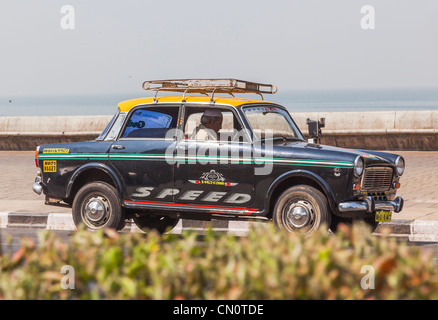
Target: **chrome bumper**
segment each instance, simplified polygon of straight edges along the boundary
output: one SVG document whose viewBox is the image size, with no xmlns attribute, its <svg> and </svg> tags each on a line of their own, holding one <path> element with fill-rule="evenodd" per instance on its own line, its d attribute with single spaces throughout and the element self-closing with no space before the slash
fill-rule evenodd
<svg viewBox="0 0 438 320">
<path fill-rule="evenodd" d="M 32 190 L 39 195 L 41 195 L 41 194 L 43 190 L 41 183 L 42 180 L 40 176 L 37 176 L 35 179 L 35 181 L 32 187 Z"/>
<path fill-rule="evenodd" d="M 340 212 L 365 212 L 370 213 L 381 210 L 388 211 L 392 211 L 397 213 L 401 211 L 403 207 L 404 201 L 401 197 L 397 197 L 391 201 L 375 201 L 372 197 L 368 196 L 362 201 L 353 201 L 343 202 L 339 204 L 338 208 Z"/>
</svg>

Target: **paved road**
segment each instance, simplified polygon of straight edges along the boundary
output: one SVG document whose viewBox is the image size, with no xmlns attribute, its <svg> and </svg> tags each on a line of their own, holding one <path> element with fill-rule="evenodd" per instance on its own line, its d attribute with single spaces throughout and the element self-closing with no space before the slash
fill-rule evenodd
<svg viewBox="0 0 438 320">
<path fill-rule="evenodd" d="M 393 215 L 393 219 L 419 220 L 438 220 L 438 152 L 434 151 L 395 151 L 406 159 L 406 169 L 405 173 L 401 179 L 401 188 L 397 194 L 401 196 L 405 199 L 405 205 L 403 211 Z M 34 160 L 34 152 L 30 151 L 0 151 L 0 175 L 2 179 L 0 186 L 0 212 L 68 213 L 71 213 L 71 209 L 44 205 L 44 195 L 39 196 L 33 192 L 31 188 L 37 171 Z"/>
</svg>

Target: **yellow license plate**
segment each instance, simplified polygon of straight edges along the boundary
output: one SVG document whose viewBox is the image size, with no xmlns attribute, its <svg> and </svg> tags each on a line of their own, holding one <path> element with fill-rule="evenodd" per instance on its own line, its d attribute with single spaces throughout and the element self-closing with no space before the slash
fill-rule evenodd
<svg viewBox="0 0 438 320">
<path fill-rule="evenodd" d="M 44 160 L 43 165 L 43 171 L 46 172 L 57 172 L 57 161 L 55 160 Z"/>
<path fill-rule="evenodd" d="M 375 221 L 378 222 L 387 222 L 391 221 L 392 216 L 392 212 L 390 211 L 377 211 L 375 215 Z"/>
</svg>

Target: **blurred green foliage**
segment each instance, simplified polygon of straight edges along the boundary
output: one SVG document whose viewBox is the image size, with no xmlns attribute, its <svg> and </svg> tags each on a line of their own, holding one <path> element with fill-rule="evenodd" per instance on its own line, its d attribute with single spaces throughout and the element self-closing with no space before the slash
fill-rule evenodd
<svg viewBox="0 0 438 320">
<path fill-rule="evenodd" d="M 336 236 L 320 232 L 310 236 L 291 235 L 278 230 L 271 224 L 263 224 L 259 227 L 251 229 L 247 237 L 238 237 L 228 234 L 218 234 L 209 229 L 203 237 L 194 232 L 185 232 L 181 235 L 169 234 L 160 235 L 154 232 L 146 234 L 123 234 L 110 230 L 94 232 L 79 230 L 66 242 L 58 238 L 55 234 L 44 231 L 40 233 L 38 247 L 30 239 L 23 239 L 21 248 L 13 254 L 6 252 L 0 258 L 0 299 L 231 299 L 438 299 L 438 273 L 430 252 L 387 237 L 375 237 L 364 225 L 341 226 Z M 63 289 L 61 283 L 66 274 L 60 272 L 63 265 L 71 265 L 74 269 L 74 289 Z M 361 273 L 363 266 L 372 266 L 374 273 L 374 289 L 365 289 L 360 286 L 366 273 Z"/>
</svg>

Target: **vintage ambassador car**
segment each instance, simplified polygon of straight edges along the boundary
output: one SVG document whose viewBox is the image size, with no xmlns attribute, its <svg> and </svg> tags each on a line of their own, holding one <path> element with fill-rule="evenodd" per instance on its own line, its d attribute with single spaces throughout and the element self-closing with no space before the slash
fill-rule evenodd
<svg viewBox="0 0 438 320">
<path fill-rule="evenodd" d="M 345 149 L 313 143 L 306 140 L 287 110 L 279 104 L 263 101 L 263 94 L 275 93 L 276 86 L 231 79 L 194 79 L 180 80 L 147 81 L 143 85 L 143 89 L 155 91 L 155 97 L 130 100 L 119 103 L 117 112 L 102 133 L 94 141 L 40 145 L 36 151 L 36 165 L 40 168 L 32 190 L 46 195 L 46 204 L 71 206 L 74 221 L 77 226 L 84 224 L 87 229 L 111 228 L 122 229 L 126 219 L 132 219 L 142 230 L 153 229 L 163 232 L 175 226 L 180 218 L 203 220 L 220 219 L 271 220 L 281 229 L 309 234 L 324 225 L 334 230 L 340 222 L 362 221 L 374 228 L 381 222 L 390 220 L 392 212 L 401 212 L 404 200 L 396 195 L 400 178 L 404 171 L 404 159 L 399 155 L 383 152 Z M 234 96 L 240 93 L 260 94 L 260 100 L 251 100 Z M 181 94 L 162 97 L 157 93 L 168 91 Z"/>
</svg>

